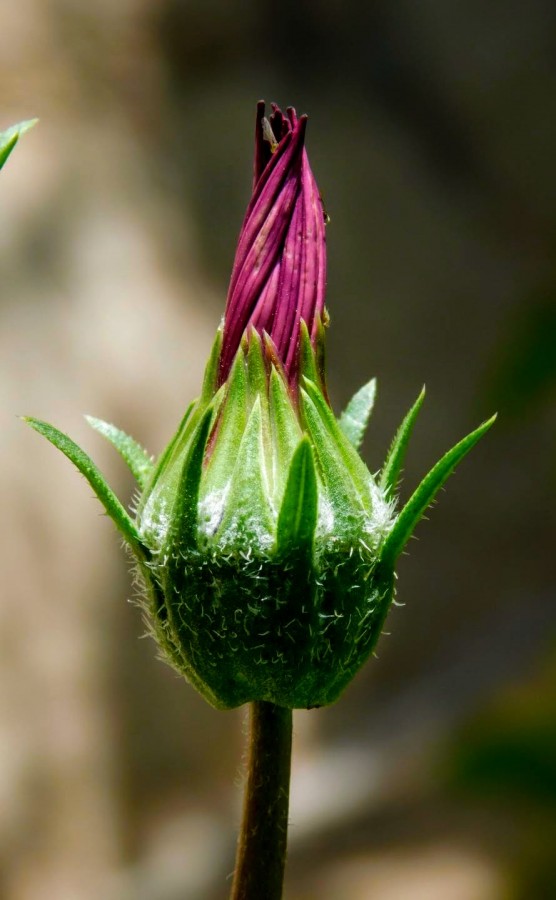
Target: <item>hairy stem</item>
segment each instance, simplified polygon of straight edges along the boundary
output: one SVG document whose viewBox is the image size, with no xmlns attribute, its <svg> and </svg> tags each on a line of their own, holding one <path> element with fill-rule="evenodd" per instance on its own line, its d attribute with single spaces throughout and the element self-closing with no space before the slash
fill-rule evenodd
<svg viewBox="0 0 556 900">
<path fill-rule="evenodd" d="M 251 704 L 248 771 L 241 830 L 239 835 L 234 879 L 230 900 L 281 900 L 287 843 L 292 731 L 292 710 L 261 701 Z"/>
</svg>

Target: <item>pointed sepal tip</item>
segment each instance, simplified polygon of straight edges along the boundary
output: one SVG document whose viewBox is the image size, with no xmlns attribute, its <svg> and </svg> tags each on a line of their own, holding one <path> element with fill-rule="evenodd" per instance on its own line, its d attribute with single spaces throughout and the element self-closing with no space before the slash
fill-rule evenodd
<svg viewBox="0 0 556 900">
<path fill-rule="evenodd" d="M 487 420 L 448 451 L 427 474 L 401 511 L 381 550 L 381 562 L 393 566 L 397 558 L 403 550 L 419 521 L 438 493 L 456 467 L 492 426 L 496 420 L 498 414 L 495 414 Z"/>
</svg>

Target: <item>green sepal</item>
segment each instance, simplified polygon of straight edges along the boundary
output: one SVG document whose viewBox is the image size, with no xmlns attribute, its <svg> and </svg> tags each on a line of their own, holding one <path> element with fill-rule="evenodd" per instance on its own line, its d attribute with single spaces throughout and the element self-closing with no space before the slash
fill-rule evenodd
<svg viewBox="0 0 556 900">
<path fill-rule="evenodd" d="M 228 380 L 224 386 L 224 398 L 220 414 L 215 427 L 215 433 L 211 438 L 211 445 L 209 449 L 205 485 L 207 491 L 224 488 L 232 475 L 247 422 L 248 398 L 248 387 L 244 354 L 241 348 L 236 355 Z"/>
<path fill-rule="evenodd" d="M 142 533 L 149 536 L 151 543 L 158 546 L 161 538 L 167 528 L 167 518 L 177 492 L 183 465 L 183 460 L 190 448 L 192 439 L 206 409 L 199 408 L 199 401 L 194 401 L 184 416 L 176 433 L 158 460 L 154 471 L 141 496 L 137 512 L 137 520 L 140 524 Z M 222 400 L 225 389 L 224 385 L 215 395 L 210 405 L 212 420 L 214 422 Z"/>
<path fill-rule="evenodd" d="M 258 333 L 253 328 L 249 335 L 242 342 L 242 346 L 247 364 L 247 382 L 250 398 L 253 402 L 256 396 L 266 397 L 268 383 L 261 339 Z"/>
<path fill-rule="evenodd" d="M 359 455 L 340 428 L 336 419 L 321 390 L 314 383 L 304 378 L 305 391 L 317 412 L 324 431 L 320 430 L 322 441 L 325 431 L 328 436 L 329 447 L 340 463 L 340 467 L 345 473 L 345 479 L 355 487 L 366 509 L 369 510 L 371 500 L 370 485 L 372 478 L 367 468 Z M 318 451 L 318 439 L 313 425 L 314 442 Z"/>
<path fill-rule="evenodd" d="M 145 486 L 154 469 L 153 461 L 144 448 L 122 430 L 111 424 L 89 415 L 85 415 L 85 419 L 91 427 L 107 439 L 115 448 L 126 463 L 141 489 Z"/>
<path fill-rule="evenodd" d="M 302 433 L 288 388 L 281 374 L 272 366 L 270 377 L 269 393 L 270 403 L 270 421 L 275 452 L 274 481 L 275 490 L 280 493 L 283 488 L 292 456 L 299 443 Z"/>
<path fill-rule="evenodd" d="M 389 450 L 379 480 L 379 485 L 388 499 L 396 492 L 407 449 L 414 425 L 425 398 L 425 387 L 424 385 L 417 399 L 403 420 L 396 433 Z"/>
<path fill-rule="evenodd" d="M 247 375 L 247 382 L 250 406 L 255 402 L 256 398 L 260 398 L 261 406 L 263 443 L 266 466 L 266 469 L 272 477 L 272 436 L 270 424 L 270 416 L 268 390 L 268 378 L 261 338 L 253 328 L 248 338 L 248 345 L 246 349 Z"/>
<path fill-rule="evenodd" d="M 225 544 L 230 536 L 232 544 L 237 544 L 238 534 L 242 534 L 242 540 L 254 538 L 258 540 L 271 533 L 273 525 L 269 499 L 268 478 L 266 470 L 263 437 L 261 400 L 258 396 L 254 403 L 245 428 L 238 451 L 231 454 L 234 461 L 234 468 L 226 500 L 224 516 L 217 532 Z"/>
<path fill-rule="evenodd" d="M 168 571 L 171 580 L 173 566 L 179 563 L 179 559 L 182 554 L 196 547 L 197 541 L 198 507 L 200 486 L 206 445 L 213 417 L 213 410 L 209 407 L 205 412 L 194 433 L 180 473 L 175 502 L 170 519 L 171 522 L 162 553 L 168 553 L 170 557 Z"/>
<path fill-rule="evenodd" d="M 148 485 L 148 489 L 142 499 L 143 503 L 149 493 L 150 494 L 166 464 L 169 460 L 174 450 L 186 432 L 194 411 L 197 406 L 198 401 L 192 401 L 187 408 L 184 414 L 177 430 L 169 443 L 162 452 L 154 464 Z"/>
<path fill-rule="evenodd" d="M 222 342 L 223 331 L 222 326 L 217 329 L 216 336 L 212 346 L 207 364 L 205 368 L 201 393 L 199 400 L 199 406 L 204 407 L 210 403 L 217 390 L 218 382 L 218 372 Z"/>
<path fill-rule="evenodd" d="M 329 315 L 325 308 L 322 314 L 316 317 L 315 328 L 314 351 L 317 370 L 319 374 L 319 382 L 325 395 L 327 395 L 326 378 L 326 350 L 325 331 L 329 323 Z"/>
<path fill-rule="evenodd" d="M 474 431 L 465 437 L 442 457 L 425 477 L 404 507 L 397 518 L 392 530 L 385 541 L 381 554 L 381 563 L 393 566 L 397 558 L 403 550 L 422 516 L 457 465 L 490 428 L 496 419 L 496 414 L 483 423 Z"/>
<path fill-rule="evenodd" d="M 355 393 L 342 413 L 338 421 L 339 427 L 355 449 L 359 450 L 373 409 L 376 395 L 376 378 L 373 378 Z"/>
<path fill-rule="evenodd" d="M 317 365 L 315 354 L 307 326 L 306 322 L 302 319 L 300 323 L 299 365 L 299 372 L 312 382 L 321 387 L 321 380 Z"/>
<path fill-rule="evenodd" d="M 20 136 L 34 126 L 38 120 L 32 119 L 17 124 L 0 133 L 0 170 L 1 170 L 19 139 Z"/>
<path fill-rule="evenodd" d="M 149 552 L 143 542 L 135 524 L 106 482 L 102 474 L 88 455 L 72 440 L 66 435 L 47 423 L 30 417 L 22 417 L 32 428 L 45 437 L 67 457 L 85 477 L 108 514 L 126 541 L 140 558 L 148 557 Z"/>
<path fill-rule="evenodd" d="M 189 446 L 191 438 L 209 404 L 199 398 L 191 403 L 187 409 L 174 436 L 156 463 L 151 481 L 148 486 L 148 493 L 153 489 L 162 473 L 167 473 L 180 459 Z M 226 385 L 222 385 L 213 396 L 210 402 L 210 407 L 212 411 L 214 420 L 226 395 Z"/>
<path fill-rule="evenodd" d="M 343 528 L 359 527 L 361 514 L 370 512 L 370 495 L 367 491 L 367 502 L 363 501 L 349 469 L 345 463 L 334 435 L 327 426 L 328 425 L 314 399 L 305 389 L 300 389 L 301 406 L 310 439 L 314 449 L 321 479 L 326 489 L 326 496 L 332 507 L 339 531 Z M 309 388 L 310 382 L 306 382 L 306 388 Z M 341 439 L 345 440 L 341 432 Z"/>
<path fill-rule="evenodd" d="M 317 523 L 318 499 L 318 487 L 312 448 L 306 434 L 300 441 L 291 461 L 277 524 L 276 542 L 278 554 L 286 555 L 291 551 L 299 552 L 311 559 L 315 531 Z"/>
</svg>

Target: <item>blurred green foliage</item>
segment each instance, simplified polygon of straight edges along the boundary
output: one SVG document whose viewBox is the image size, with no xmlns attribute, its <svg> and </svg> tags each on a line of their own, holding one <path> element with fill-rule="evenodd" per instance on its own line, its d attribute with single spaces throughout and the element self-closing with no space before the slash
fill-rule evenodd
<svg viewBox="0 0 556 900">
<path fill-rule="evenodd" d="M 514 315 L 506 333 L 485 387 L 488 403 L 503 412 L 503 418 L 508 416 L 515 418 L 531 414 L 544 406 L 556 392 L 556 272 L 553 278 L 525 298 Z"/>
<path fill-rule="evenodd" d="M 513 900 L 543 900 L 556 896 L 556 652 L 537 677 L 503 692 L 457 732 L 450 750 L 448 766 L 450 784 L 467 799 L 479 798 L 482 805 L 490 807 L 517 826 L 517 846 L 509 853 L 505 852 L 508 876 L 508 896 Z"/>
</svg>

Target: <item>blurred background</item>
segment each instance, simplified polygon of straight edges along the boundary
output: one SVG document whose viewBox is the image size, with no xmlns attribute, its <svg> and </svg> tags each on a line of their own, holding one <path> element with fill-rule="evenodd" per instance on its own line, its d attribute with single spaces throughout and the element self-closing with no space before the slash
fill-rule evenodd
<svg viewBox="0 0 556 900">
<path fill-rule="evenodd" d="M 132 499 L 132 484 L 119 457 L 85 425 L 84 411 L 115 422 L 158 454 L 199 386 L 203 365 L 223 309 L 238 230 L 250 192 L 253 116 L 260 96 L 309 113 L 308 148 L 329 214 L 329 384 L 336 411 L 374 374 L 380 393 L 363 453 L 371 468 L 378 469 L 395 428 L 425 381 L 429 391 L 408 459 L 401 495 L 405 498 L 440 454 L 497 408 L 497 426 L 462 465 L 399 566 L 399 608 L 393 608 L 377 652 L 335 707 L 296 714 L 287 900 L 548 900 L 556 896 L 556 607 L 554 591 L 556 330 L 556 6 L 547 0 L 357 2 L 353 0 L 96 0 L 4 0 L 0 12 L 0 128 L 36 115 L 41 124 L 22 139 L 0 178 L 1 571 L 0 638 L 0 897 L 13 900 L 214 900 L 227 896 L 240 808 L 245 711 L 215 712 L 158 659 L 134 605 L 126 557 L 92 493 L 61 455 L 20 424 L 16 414 L 31 414 L 55 423 L 91 452 L 121 498 Z"/>
</svg>

